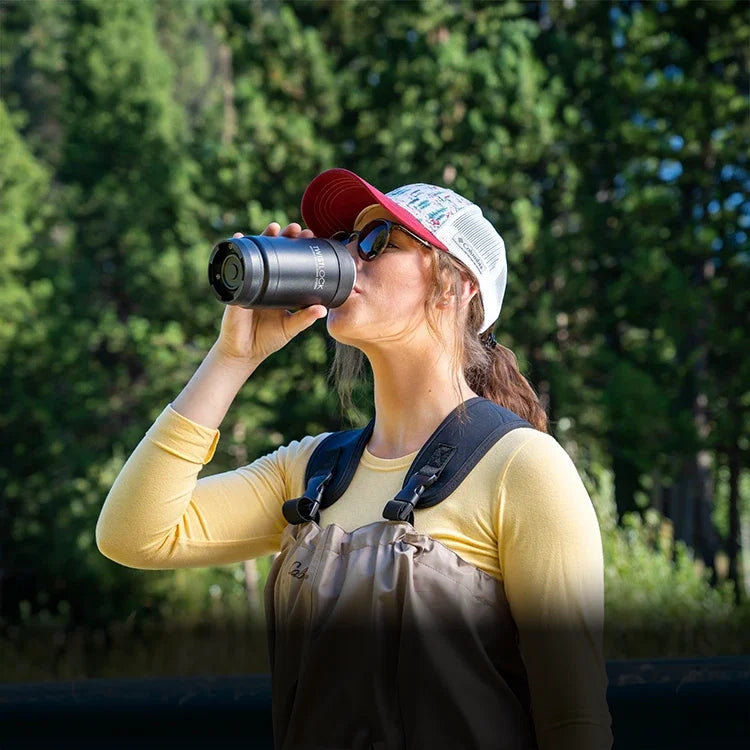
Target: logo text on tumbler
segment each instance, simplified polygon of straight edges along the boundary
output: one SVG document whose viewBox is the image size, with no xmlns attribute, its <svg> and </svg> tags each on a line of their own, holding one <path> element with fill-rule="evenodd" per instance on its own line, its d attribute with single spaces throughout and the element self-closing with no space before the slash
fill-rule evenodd
<svg viewBox="0 0 750 750">
<path fill-rule="evenodd" d="M 325 283 L 325 265 L 320 247 L 316 245 L 309 245 L 315 257 L 315 278 L 314 291 L 317 290 L 322 289 Z"/>
</svg>

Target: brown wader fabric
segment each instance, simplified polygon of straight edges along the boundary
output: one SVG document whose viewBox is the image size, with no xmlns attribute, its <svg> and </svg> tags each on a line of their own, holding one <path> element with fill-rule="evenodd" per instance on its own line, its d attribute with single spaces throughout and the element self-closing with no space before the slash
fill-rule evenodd
<svg viewBox="0 0 750 750">
<path fill-rule="evenodd" d="M 432 750 L 532 750 L 537 748 L 531 715 L 528 683 L 517 643 L 517 632 L 501 582 L 460 558 L 455 552 L 405 522 L 382 520 L 347 532 L 335 523 L 323 529 L 313 521 L 287 526 L 282 534 L 281 551 L 272 566 L 264 593 L 271 672 L 274 742 L 276 750 Z"/>
</svg>

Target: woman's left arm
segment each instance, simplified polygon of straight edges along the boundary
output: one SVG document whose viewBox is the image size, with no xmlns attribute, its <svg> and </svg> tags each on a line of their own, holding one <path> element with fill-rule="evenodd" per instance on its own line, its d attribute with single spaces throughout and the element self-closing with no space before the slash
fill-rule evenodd
<svg viewBox="0 0 750 750">
<path fill-rule="evenodd" d="M 503 471 L 498 500 L 498 550 L 506 593 L 519 632 L 521 649 L 528 676 L 539 750 L 610 750 L 612 744 L 611 719 L 606 699 L 607 680 L 603 650 L 604 594 L 603 557 L 600 531 L 593 505 L 570 457 L 552 436 L 537 431 L 517 448 Z"/>
</svg>

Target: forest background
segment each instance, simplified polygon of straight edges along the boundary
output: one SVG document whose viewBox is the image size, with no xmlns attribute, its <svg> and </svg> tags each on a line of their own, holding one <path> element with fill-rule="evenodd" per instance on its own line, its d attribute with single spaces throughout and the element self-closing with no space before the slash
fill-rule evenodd
<svg viewBox="0 0 750 750">
<path fill-rule="evenodd" d="M 223 308 L 207 287 L 207 259 L 213 244 L 237 231 L 257 234 L 271 221 L 300 221 L 299 198 L 313 176 L 331 166 L 349 167 L 385 191 L 414 180 L 443 184 L 479 203 L 506 240 L 510 281 L 495 336 L 514 351 L 549 412 L 551 431 L 575 461 L 597 510 L 605 551 L 606 658 L 750 653 L 750 363 L 747 335 L 750 289 L 749 4 L 730 0 L 654 2 L 271 1 L 187 0 L 33 0 L 0 5 L 0 395 L 0 681 L 266 671 L 261 594 L 271 558 L 198 570 L 140 571 L 119 566 L 98 553 L 95 522 L 114 477 L 155 418 L 178 394 L 217 337 Z M 369 418 L 367 386 L 360 393 L 360 410 L 343 414 L 327 377 L 333 343 L 318 323 L 266 362 L 243 388 L 224 421 L 216 455 L 200 476 L 236 468 L 300 436 L 361 425 Z"/>
</svg>

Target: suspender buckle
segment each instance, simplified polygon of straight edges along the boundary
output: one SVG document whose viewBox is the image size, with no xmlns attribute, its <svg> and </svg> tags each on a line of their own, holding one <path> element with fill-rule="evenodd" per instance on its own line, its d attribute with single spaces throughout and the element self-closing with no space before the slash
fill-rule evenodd
<svg viewBox="0 0 750 750">
<path fill-rule="evenodd" d="M 422 473 L 433 468 L 426 467 L 410 477 L 407 483 L 397 494 L 394 499 L 387 503 L 383 512 L 383 517 L 390 520 L 408 521 L 420 497 L 425 490 L 437 481 L 440 472 L 434 470 L 430 473 Z"/>
<path fill-rule="evenodd" d="M 333 469 L 324 477 L 319 474 L 311 478 L 303 495 L 299 498 L 287 501 L 282 505 L 282 512 L 286 520 L 292 524 L 300 524 L 304 522 L 313 520 L 317 523 L 320 518 L 319 509 L 325 489 L 335 475 Z"/>
</svg>

